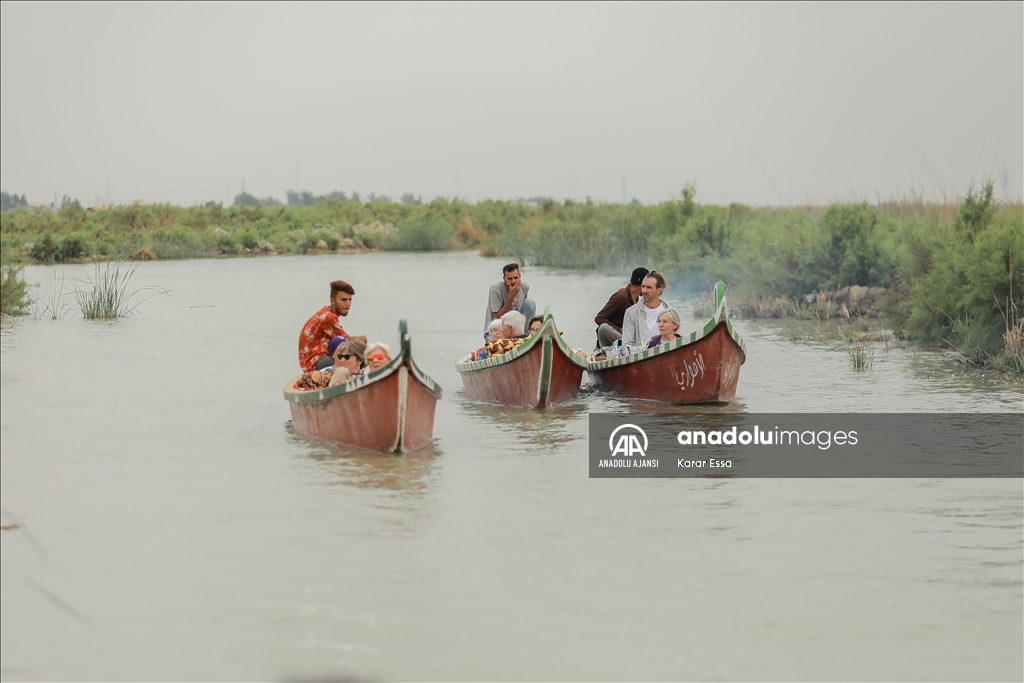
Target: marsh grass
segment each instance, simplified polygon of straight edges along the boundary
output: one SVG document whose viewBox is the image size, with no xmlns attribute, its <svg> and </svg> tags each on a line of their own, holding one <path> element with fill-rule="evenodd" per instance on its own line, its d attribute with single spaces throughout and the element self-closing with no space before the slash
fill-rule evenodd
<svg viewBox="0 0 1024 683">
<path fill-rule="evenodd" d="M 393 234 L 384 235 L 380 243 L 380 247 L 385 250 L 394 251 L 440 251 L 449 249 L 456 238 L 456 230 L 454 226 L 443 220 L 433 219 L 415 223 L 399 225 L 397 231 Z"/>
<path fill-rule="evenodd" d="M 45 319 L 56 320 L 70 316 L 72 312 L 71 306 L 67 299 L 72 292 L 66 291 L 67 285 L 66 278 L 63 274 L 58 282 L 55 272 L 53 284 L 44 291 L 41 290 L 33 303 L 31 311 L 33 319 L 38 320 Z"/>
<path fill-rule="evenodd" d="M 868 342 L 853 338 L 844 333 L 841 327 L 837 327 L 838 334 L 843 343 L 848 356 L 851 368 L 855 370 L 861 370 L 870 369 L 874 363 L 874 349 L 870 346 Z"/>
<path fill-rule="evenodd" d="M 87 272 L 85 281 L 78 281 L 74 294 L 78 307 L 85 319 L 112 319 L 135 316 L 138 306 L 153 297 L 162 294 L 166 295 L 169 291 L 153 286 L 138 287 L 134 284 L 139 263 L 115 262 L 95 263 L 92 275 Z M 154 290 L 152 294 L 138 301 L 134 301 L 141 293 L 148 290 Z"/>
</svg>

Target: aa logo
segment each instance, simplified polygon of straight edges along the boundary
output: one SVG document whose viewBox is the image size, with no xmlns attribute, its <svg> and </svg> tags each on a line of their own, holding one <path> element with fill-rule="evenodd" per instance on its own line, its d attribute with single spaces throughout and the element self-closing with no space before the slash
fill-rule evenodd
<svg viewBox="0 0 1024 683">
<path fill-rule="evenodd" d="M 620 455 L 629 457 L 634 456 L 645 457 L 648 446 L 648 438 L 644 431 L 638 426 L 631 424 L 623 424 L 616 428 L 611 434 L 609 438 L 609 446 L 612 456 Z M 616 436 L 622 430 L 628 430 L 623 432 L 616 441 Z M 638 437 L 642 437 L 642 446 Z"/>
</svg>

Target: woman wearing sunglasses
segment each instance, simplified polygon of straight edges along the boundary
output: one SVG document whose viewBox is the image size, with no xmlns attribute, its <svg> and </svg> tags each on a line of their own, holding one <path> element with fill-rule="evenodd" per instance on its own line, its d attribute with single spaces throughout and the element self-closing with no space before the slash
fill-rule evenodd
<svg viewBox="0 0 1024 683">
<path fill-rule="evenodd" d="M 380 342 L 372 342 L 366 348 L 366 357 L 368 364 L 369 371 L 376 371 L 388 364 L 392 360 L 389 346 Z"/>
<path fill-rule="evenodd" d="M 329 386 L 335 386 L 363 373 L 366 363 L 366 343 L 358 339 L 352 339 L 338 345 L 336 349 L 332 355 L 334 359 L 333 376 Z"/>
</svg>

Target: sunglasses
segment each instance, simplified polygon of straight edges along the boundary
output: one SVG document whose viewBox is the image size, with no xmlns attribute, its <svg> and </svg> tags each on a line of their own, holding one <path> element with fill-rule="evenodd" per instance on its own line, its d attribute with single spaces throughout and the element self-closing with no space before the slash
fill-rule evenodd
<svg viewBox="0 0 1024 683">
<path fill-rule="evenodd" d="M 367 360 L 382 360 L 386 359 L 386 355 L 383 353 L 378 353 L 374 354 L 367 355 Z"/>
<path fill-rule="evenodd" d="M 343 360 L 348 360 L 354 356 L 351 354 L 340 354 L 335 358 Z"/>
</svg>

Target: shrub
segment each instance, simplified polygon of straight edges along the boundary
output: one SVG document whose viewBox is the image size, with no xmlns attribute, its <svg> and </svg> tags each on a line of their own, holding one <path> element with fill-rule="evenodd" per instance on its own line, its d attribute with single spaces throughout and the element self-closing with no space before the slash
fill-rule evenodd
<svg viewBox="0 0 1024 683">
<path fill-rule="evenodd" d="M 449 222 L 435 218 L 426 218 L 421 222 L 399 225 L 396 233 L 384 237 L 381 242 L 381 247 L 386 250 L 397 251 L 434 251 L 447 249 L 455 237 L 455 229 Z"/>
<path fill-rule="evenodd" d="M 29 297 L 27 291 L 28 286 L 23 275 L 23 268 L 9 264 L 2 264 L 0 268 L 0 309 L 3 315 L 22 315 L 30 304 Z"/>
<path fill-rule="evenodd" d="M 208 255 L 209 250 L 201 237 L 182 225 L 178 225 L 169 230 L 158 230 L 152 233 L 152 253 L 158 259 L 181 259 L 198 258 Z"/>
</svg>

